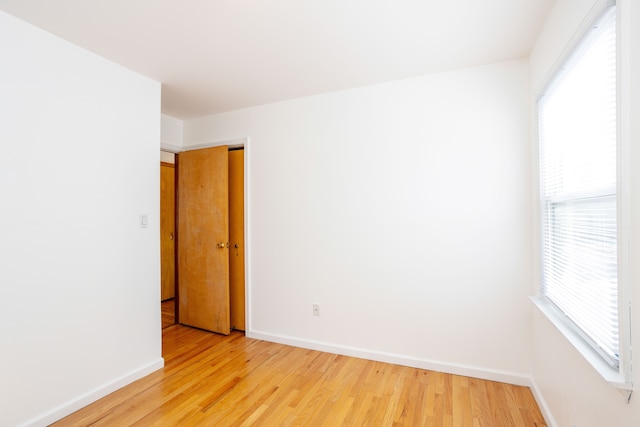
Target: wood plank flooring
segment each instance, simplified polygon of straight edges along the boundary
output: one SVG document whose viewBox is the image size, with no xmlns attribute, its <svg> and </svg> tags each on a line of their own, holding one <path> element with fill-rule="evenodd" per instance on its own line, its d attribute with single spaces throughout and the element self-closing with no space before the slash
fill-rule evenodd
<svg viewBox="0 0 640 427">
<path fill-rule="evenodd" d="M 234 331 L 228 337 L 175 324 L 163 329 L 163 354 L 166 364 L 164 368 L 100 400 L 57 422 L 54 426 L 349 426 L 495 426 L 545 426 L 544 420 L 528 388 L 303 349 L 246 338 L 243 333 Z"/>
<path fill-rule="evenodd" d="M 161 302 L 161 306 L 162 326 L 163 329 L 174 324 L 175 324 L 175 299 L 172 298 Z"/>
</svg>

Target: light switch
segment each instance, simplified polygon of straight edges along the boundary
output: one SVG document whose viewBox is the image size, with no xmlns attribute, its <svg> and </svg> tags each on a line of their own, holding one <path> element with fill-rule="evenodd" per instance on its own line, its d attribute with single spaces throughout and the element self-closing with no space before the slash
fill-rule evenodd
<svg viewBox="0 0 640 427">
<path fill-rule="evenodd" d="M 146 214 L 140 214 L 139 221 L 139 227 L 142 228 L 147 228 L 148 226 L 148 215 Z"/>
</svg>

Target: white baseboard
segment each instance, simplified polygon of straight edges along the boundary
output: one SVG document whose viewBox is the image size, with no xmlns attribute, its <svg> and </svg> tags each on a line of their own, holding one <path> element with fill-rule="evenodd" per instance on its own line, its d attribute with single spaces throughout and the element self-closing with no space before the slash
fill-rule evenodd
<svg viewBox="0 0 640 427">
<path fill-rule="evenodd" d="M 471 377 L 488 380 L 530 387 L 533 381 L 529 375 L 493 369 L 436 361 L 397 354 L 375 351 L 353 347 L 302 339 L 252 330 L 246 330 L 246 337 L 288 345 L 331 353 L 377 361 L 446 373 Z"/>
<path fill-rule="evenodd" d="M 536 383 L 530 376 L 511 372 L 429 360 L 388 353 L 350 347 L 268 333 L 247 330 L 246 336 L 250 338 L 342 355 L 447 373 L 530 387 L 537 403 L 549 427 L 558 427 Z M 111 381 L 52 409 L 21 424 L 17 427 L 43 427 L 51 424 L 117 390 L 164 367 L 164 359 L 159 359 Z"/>
<path fill-rule="evenodd" d="M 433 371 L 482 379 L 529 387 L 548 426 L 553 427 L 558 427 L 540 390 L 531 376 L 519 373 L 444 362 L 418 358 L 339 345 L 256 331 L 247 330 L 246 336 L 251 338 L 320 351 L 388 363 Z"/>
<path fill-rule="evenodd" d="M 546 423 L 550 427 L 558 427 L 553 416 L 536 383 L 530 375 L 473 366 L 443 362 L 363 349 L 303 339 L 251 330 L 247 330 L 246 337 L 253 338 L 288 345 L 331 353 L 395 364 L 446 373 L 500 382 L 529 387 L 541 411 Z"/>
<path fill-rule="evenodd" d="M 164 359 L 160 358 L 135 370 L 95 388 L 44 413 L 32 418 L 21 424 L 17 427 L 42 427 L 47 426 L 119 389 L 164 367 Z"/>
<path fill-rule="evenodd" d="M 559 427 L 555 420 L 542 394 L 535 381 L 533 378 L 529 386 L 536 401 L 538 405 L 548 427 Z"/>
</svg>

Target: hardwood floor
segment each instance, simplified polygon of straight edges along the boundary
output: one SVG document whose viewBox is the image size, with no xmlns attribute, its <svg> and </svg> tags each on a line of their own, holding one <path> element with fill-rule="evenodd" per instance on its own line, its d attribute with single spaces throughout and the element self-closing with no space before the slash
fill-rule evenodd
<svg viewBox="0 0 640 427">
<path fill-rule="evenodd" d="M 175 324 L 163 329 L 163 354 L 166 364 L 164 368 L 76 412 L 53 425 L 64 426 L 317 426 L 546 426 L 529 388 L 314 351 L 246 338 L 243 333 L 234 331 L 228 337 Z"/>
<path fill-rule="evenodd" d="M 176 323 L 175 320 L 175 299 L 171 299 L 167 300 L 161 302 L 161 306 L 162 326 L 163 329 Z"/>
</svg>

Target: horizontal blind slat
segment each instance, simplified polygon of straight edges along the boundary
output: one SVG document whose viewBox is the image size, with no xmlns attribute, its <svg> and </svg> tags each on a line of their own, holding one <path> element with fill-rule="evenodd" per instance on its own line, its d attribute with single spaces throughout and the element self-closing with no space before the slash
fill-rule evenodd
<svg viewBox="0 0 640 427">
<path fill-rule="evenodd" d="M 615 7 L 613 7 L 594 28 L 582 47 L 569 60 L 554 82 L 539 101 L 540 170 L 543 240 L 542 244 L 543 276 L 541 290 L 586 336 L 604 357 L 613 364 L 617 363 L 619 350 L 618 333 L 617 230 L 617 197 L 615 193 L 617 176 L 616 46 Z"/>
</svg>

